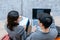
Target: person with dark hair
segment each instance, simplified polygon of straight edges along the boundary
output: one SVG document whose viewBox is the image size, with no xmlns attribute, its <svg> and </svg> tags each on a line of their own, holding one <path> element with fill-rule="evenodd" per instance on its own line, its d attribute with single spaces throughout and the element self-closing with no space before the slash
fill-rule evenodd
<svg viewBox="0 0 60 40">
<path fill-rule="evenodd" d="M 9 12 L 7 16 L 7 22 L 6 29 L 10 38 L 10 40 L 25 40 L 26 38 L 26 33 L 22 25 L 21 27 L 19 24 L 20 18 L 19 20 L 19 15 L 18 11 L 13 10 Z"/>
<path fill-rule="evenodd" d="M 56 28 L 53 28 L 56 26 L 51 26 L 51 25 L 53 21 L 53 17 L 52 19 L 51 15 L 47 14 L 43 14 L 43 12 L 39 17 L 38 19 L 39 29 L 38 29 L 28 37 L 27 38 L 26 40 L 54 40 L 57 36 L 58 32 L 57 32 Z"/>
</svg>

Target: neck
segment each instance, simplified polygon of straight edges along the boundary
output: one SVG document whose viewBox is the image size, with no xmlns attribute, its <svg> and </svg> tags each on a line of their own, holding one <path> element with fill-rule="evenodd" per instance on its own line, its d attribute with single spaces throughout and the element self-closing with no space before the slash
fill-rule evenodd
<svg viewBox="0 0 60 40">
<path fill-rule="evenodd" d="M 49 32 L 49 28 L 45 29 L 44 27 L 41 27 L 41 31 L 44 32 Z"/>
</svg>

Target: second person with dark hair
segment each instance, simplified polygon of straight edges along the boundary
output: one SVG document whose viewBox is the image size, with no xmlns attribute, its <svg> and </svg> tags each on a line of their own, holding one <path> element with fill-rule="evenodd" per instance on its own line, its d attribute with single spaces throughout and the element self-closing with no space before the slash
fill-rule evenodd
<svg viewBox="0 0 60 40">
<path fill-rule="evenodd" d="M 26 33 L 22 25 L 21 27 L 19 24 L 20 19 L 19 21 L 19 15 L 18 11 L 13 10 L 9 12 L 7 16 L 7 25 L 5 26 L 7 31 L 10 38 L 10 40 L 25 40 L 26 38 Z"/>
<path fill-rule="evenodd" d="M 57 32 L 56 28 L 53 28 L 56 26 L 52 26 L 51 28 L 52 21 L 53 21 L 52 17 L 48 14 L 43 14 L 43 13 L 39 16 L 38 21 L 39 25 L 39 29 L 38 29 L 27 38 L 26 40 L 54 40 L 57 36 L 58 32 Z"/>
</svg>

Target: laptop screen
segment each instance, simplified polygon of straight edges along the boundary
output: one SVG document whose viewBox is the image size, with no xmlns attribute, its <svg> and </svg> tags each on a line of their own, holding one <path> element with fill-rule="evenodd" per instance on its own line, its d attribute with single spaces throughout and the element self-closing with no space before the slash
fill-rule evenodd
<svg viewBox="0 0 60 40">
<path fill-rule="evenodd" d="M 52 9 L 33 9 L 32 12 L 32 17 L 33 19 L 37 19 L 38 15 L 40 15 L 42 13 L 46 13 L 50 14 L 51 10 Z"/>
</svg>

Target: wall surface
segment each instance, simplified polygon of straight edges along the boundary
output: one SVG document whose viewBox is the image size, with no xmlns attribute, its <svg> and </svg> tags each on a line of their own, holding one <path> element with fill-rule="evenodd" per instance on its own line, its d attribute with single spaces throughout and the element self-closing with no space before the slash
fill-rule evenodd
<svg viewBox="0 0 60 40">
<path fill-rule="evenodd" d="M 60 0 L 0 0 L 0 20 L 2 20 L 6 19 L 7 13 L 11 10 L 17 10 L 21 15 L 22 13 L 24 17 L 25 16 L 31 19 L 32 19 L 32 9 L 35 8 L 49 8 L 53 11 L 51 11 L 54 17 L 56 16 L 60 16 Z"/>
<path fill-rule="evenodd" d="M 9 11 L 13 10 L 17 10 L 17 11 L 21 12 L 21 0 L 0 0 L 0 20 L 2 20 L 6 19 L 6 17 Z"/>
</svg>

